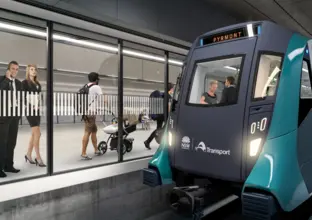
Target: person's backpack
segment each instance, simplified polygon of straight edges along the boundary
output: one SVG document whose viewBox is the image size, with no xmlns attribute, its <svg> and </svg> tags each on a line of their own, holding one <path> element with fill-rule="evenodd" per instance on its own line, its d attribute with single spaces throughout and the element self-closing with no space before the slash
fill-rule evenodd
<svg viewBox="0 0 312 220">
<path fill-rule="evenodd" d="M 87 114 L 89 105 L 89 91 L 92 86 L 96 84 L 91 83 L 93 84 L 90 85 L 86 84 L 80 89 L 79 90 L 76 94 L 75 100 L 75 104 L 74 104 L 77 115 L 82 115 L 81 121 L 82 120 L 83 120 Z"/>
<path fill-rule="evenodd" d="M 160 113 L 163 111 L 163 100 L 162 102 L 163 95 L 164 94 L 157 90 L 155 90 L 150 94 L 149 105 L 149 117 L 153 120 L 157 120 L 157 119 L 164 114 Z"/>
</svg>

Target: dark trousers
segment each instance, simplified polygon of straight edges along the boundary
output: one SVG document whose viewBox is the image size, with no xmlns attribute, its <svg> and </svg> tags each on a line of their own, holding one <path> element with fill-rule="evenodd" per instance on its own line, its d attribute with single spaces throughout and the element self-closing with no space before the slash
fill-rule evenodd
<svg viewBox="0 0 312 220">
<path fill-rule="evenodd" d="M 162 128 L 164 121 L 164 119 L 162 118 L 157 120 L 156 119 L 157 124 L 157 128 L 153 131 L 149 137 L 146 142 L 148 143 L 152 143 L 150 142 L 156 137 L 156 133 L 158 129 Z"/>
<path fill-rule="evenodd" d="M 12 168 L 14 163 L 13 161 L 14 159 L 14 150 L 16 145 L 18 132 L 19 124 L 20 117 L 1 117 L 0 120 L 0 170 L 2 170 L 5 168 Z"/>
</svg>

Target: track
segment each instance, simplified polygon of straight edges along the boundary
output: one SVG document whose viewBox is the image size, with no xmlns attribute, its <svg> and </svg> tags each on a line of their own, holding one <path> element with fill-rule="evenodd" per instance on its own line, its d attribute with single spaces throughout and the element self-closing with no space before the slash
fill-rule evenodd
<svg viewBox="0 0 312 220">
<path fill-rule="evenodd" d="M 239 201 L 238 199 L 233 202 L 221 208 L 209 215 L 202 219 L 203 220 L 242 220 L 244 219 L 241 214 L 241 206 L 240 199 Z M 289 214 L 286 216 L 281 219 L 283 220 L 312 220 L 312 204 L 311 200 L 301 206 L 291 214 Z M 190 218 L 186 218 L 178 215 L 174 213 L 170 210 L 159 215 L 146 219 L 147 220 L 193 220 Z"/>
</svg>

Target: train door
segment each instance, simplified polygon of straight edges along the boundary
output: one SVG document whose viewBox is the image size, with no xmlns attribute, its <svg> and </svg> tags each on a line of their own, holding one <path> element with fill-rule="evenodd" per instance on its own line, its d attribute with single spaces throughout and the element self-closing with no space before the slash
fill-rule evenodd
<svg viewBox="0 0 312 220">
<path fill-rule="evenodd" d="M 232 41 L 194 49 L 191 59 L 189 59 L 183 79 L 183 83 L 179 101 L 178 117 L 176 124 L 174 156 L 174 167 L 180 169 L 200 175 L 207 176 L 228 180 L 241 181 L 242 150 L 243 142 L 243 122 L 244 118 L 247 89 L 250 72 L 254 50 L 256 43 L 256 38 L 248 38 L 248 39 Z M 227 87 L 226 91 L 223 89 Z"/>
<path fill-rule="evenodd" d="M 284 54 L 270 51 L 258 51 L 255 55 L 255 73 L 250 82 L 248 96 L 246 104 L 246 108 L 245 125 L 246 127 L 244 136 L 246 145 L 244 146 L 243 157 L 246 158 L 242 168 L 243 172 L 243 179 L 247 178 L 256 162 L 261 151 L 261 147 L 267 136 L 268 129 L 272 116 L 279 81 L 281 72 Z"/>
</svg>

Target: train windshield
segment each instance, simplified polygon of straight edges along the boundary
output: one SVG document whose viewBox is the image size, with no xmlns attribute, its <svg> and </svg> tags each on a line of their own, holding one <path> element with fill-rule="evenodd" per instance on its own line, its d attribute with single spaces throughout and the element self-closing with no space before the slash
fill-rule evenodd
<svg viewBox="0 0 312 220">
<path fill-rule="evenodd" d="M 259 61 L 258 67 L 258 71 L 256 77 L 256 81 L 253 93 L 253 99 L 254 101 L 266 99 L 267 97 L 271 97 L 275 96 L 280 75 L 282 62 L 282 56 L 278 55 L 265 54 L 261 54 Z"/>
<path fill-rule="evenodd" d="M 243 61 L 243 56 L 238 56 L 240 57 L 235 57 L 215 60 L 199 62 L 196 65 L 190 94 L 189 99 L 189 104 L 199 104 L 212 106 L 222 104 L 236 104 L 238 96 L 237 93 L 239 85 L 240 78 L 240 74 Z M 224 88 L 228 88 L 227 90 Z"/>
<path fill-rule="evenodd" d="M 188 101 L 189 104 L 203 105 L 208 106 L 219 106 L 236 104 L 238 100 L 238 94 L 242 69 L 243 65 L 244 56 L 237 56 L 228 58 L 209 60 L 211 61 L 201 61 L 196 63 Z M 258 65 L 252 96 L 252 101 L 263 100 L 267 98 L 275 96 L 281 69 L 282 57 L 277 55 L 261 54 Z"/>
<path fill-rule="evenodd" d="M 182 67 L 181 72 L 177 78 L 175 87 L 173 95 L 173 99 L 176 103 L 178 100 L 181 89 L 182 76 L 184 75 L 185 68 L 186 64 L 184 63 Z"/>
</svg>

